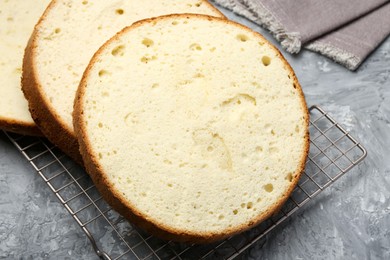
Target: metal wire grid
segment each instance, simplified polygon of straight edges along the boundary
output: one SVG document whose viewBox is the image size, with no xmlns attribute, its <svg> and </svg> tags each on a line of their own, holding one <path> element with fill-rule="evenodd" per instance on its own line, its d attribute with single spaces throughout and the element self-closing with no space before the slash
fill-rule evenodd
<svg viewBox="0 0 390 260">
<path fill-rule="evenodd" d="M 90 239 L 92 245 L 98 256 L 104 259 L 215 259 L 233 259 L 257 242 L 323 190 L 364 159 L 367 153 L 363 146 L 359 143 L 343 128 L 321 108 L 313 105 L 310 109 L 311 116 L 310 129 L 311 143 L 309 157 L 306 164 L 306 168 L 297 186 L 288 200 L 279 213 L 275 215 L 255 228 L 217 243 L 206 245 L 190 245 L 161 240 L 149 235 L 131 224 L 117 213 L 103 200 L 87 174 L 81 168 L 54 146 L 46 140 L 41 138 L 22 136 L 4 132 L 12 142 L 28 160 Z"/>
</svg>

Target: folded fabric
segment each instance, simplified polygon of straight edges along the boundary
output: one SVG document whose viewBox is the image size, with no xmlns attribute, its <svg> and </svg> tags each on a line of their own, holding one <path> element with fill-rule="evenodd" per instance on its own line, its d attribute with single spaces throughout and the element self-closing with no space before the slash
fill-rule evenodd
<svg viewBox="0 0 390 260">
<path fill-rule="evenodd" d="M 318 52 L 330 58 L 352 70 L 356 69 L 362 62 L 390 33 L 390 0 L 330 0 L 324 1 L 300 0 L 213 0 L 218 4 L 235 12 L 259 24 L 269 30 L 287 51 L 291 53 L 298 53 L 302 46 L 310 50 Z"/>
</svg>

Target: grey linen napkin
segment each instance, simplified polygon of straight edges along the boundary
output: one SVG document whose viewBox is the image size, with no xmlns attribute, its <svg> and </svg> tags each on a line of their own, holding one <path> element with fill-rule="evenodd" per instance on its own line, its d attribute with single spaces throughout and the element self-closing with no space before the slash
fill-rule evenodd
<svg viewBox="0 0 390 260">
<path fill-rule="evenodd" d="M 355 70 L 374 49 L 390 34 L 390 0 L 328 0 L 324 1 L 304 0 L 213 0 L 218 4 L 239 14 L 259 24 L 269 30 L 287 51 L 291 53 L 298 53 L 302 46 L 310 50 L 318 52 L 345 66 L 351 70 Z"/>
</svg>

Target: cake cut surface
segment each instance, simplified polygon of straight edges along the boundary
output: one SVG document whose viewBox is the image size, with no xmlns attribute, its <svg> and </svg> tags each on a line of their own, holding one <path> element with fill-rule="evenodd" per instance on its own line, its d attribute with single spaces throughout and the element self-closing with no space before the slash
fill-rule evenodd
<svg viewBox="0 0 390 260">
<path fill-rule="evenodd" d="M 237 23 L 207 16 L 187 14 L 166 16 L 141 21 L 123 30 L 101 47 L 88 66 L 78 90 L 75 103 L 74 124 L 86 168 L 103 196 L 118 212 L 155 235 L 168 239 L 187 242 L 212 242 L 251 228 L 278 210 L 293 190 L 304 167 L 309 148 L 308 113 L 302 91 L 294 73 L 279 51 L 259 34 Z"/>
<path fill-rule="evenodd" d="M 78 162 L 82 162 L 73 128 L 72 119 L 73 105 L 75 94 L 84 70 L 92 56 L 102 44 L 120 30 L 138 20 L 171 13 L 200 13 L 223 17 L 221 13 L 205 0 L 182 0 L 178 1 L 142 0 L 109 1 L 105 0 L 84 1 L 78 0 L 53 0 L 35 29 L 26 51 L 23 69 L 23 90 L 29 102 L 31 113 L 44 134 L 52 142 Z"/>
<path fill-rule="evenodd" d="M 22 66 L 24 50 L 35 25 L 49 3 L 49 0 L 15 0 L 9 1 L 0 1 L 0 59 L 0 128 L 5 130 L 23 134 L 34 135 L 40 135 L 40 131 L 33 121 L 28 109 L 28 104 L 21 90 L 21 84 Z"/>
</svg>

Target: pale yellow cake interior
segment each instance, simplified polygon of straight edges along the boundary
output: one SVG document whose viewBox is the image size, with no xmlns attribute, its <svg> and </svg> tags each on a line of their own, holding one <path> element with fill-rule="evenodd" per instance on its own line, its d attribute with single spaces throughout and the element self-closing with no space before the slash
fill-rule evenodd
<svg viewBox="0 0 390 260">
<path fill-rule="evenodd" d="M 300 173 L 306 155 L 307 141 L 307 111 L 300 90 L 294 87 L 294 76 L 275 49 L 252 31 L 220 20 L 210 22 L 206 18 L 188 19 L 178 17 L 149 22 L 125 32 L 106 46 L 97 57 L 88 72 L 81 101 L 82 115 L 78 123 L 86 137 L 82 142 L 89 148 L 96 165 L 114 188 L 132 207 L 146 216 L 149 221 L 162 224 L 176 230 L 205 233 L 216 233 L 253 223 L 258 217 L 273 208 L 291 187 L 293 179 Z"/>
<path fill-rule="evenodd" d="M 28 104 L 21 90 L 21 79 L 23 58 L 24 50 L 35 25 L 49 3 L 49 0 L 1 0 L 0 3 L 0 90 L 0 120 L 13 121 L 23 124 L 33 125 L 34 123 L 28 109 Z"/>
</svg>

